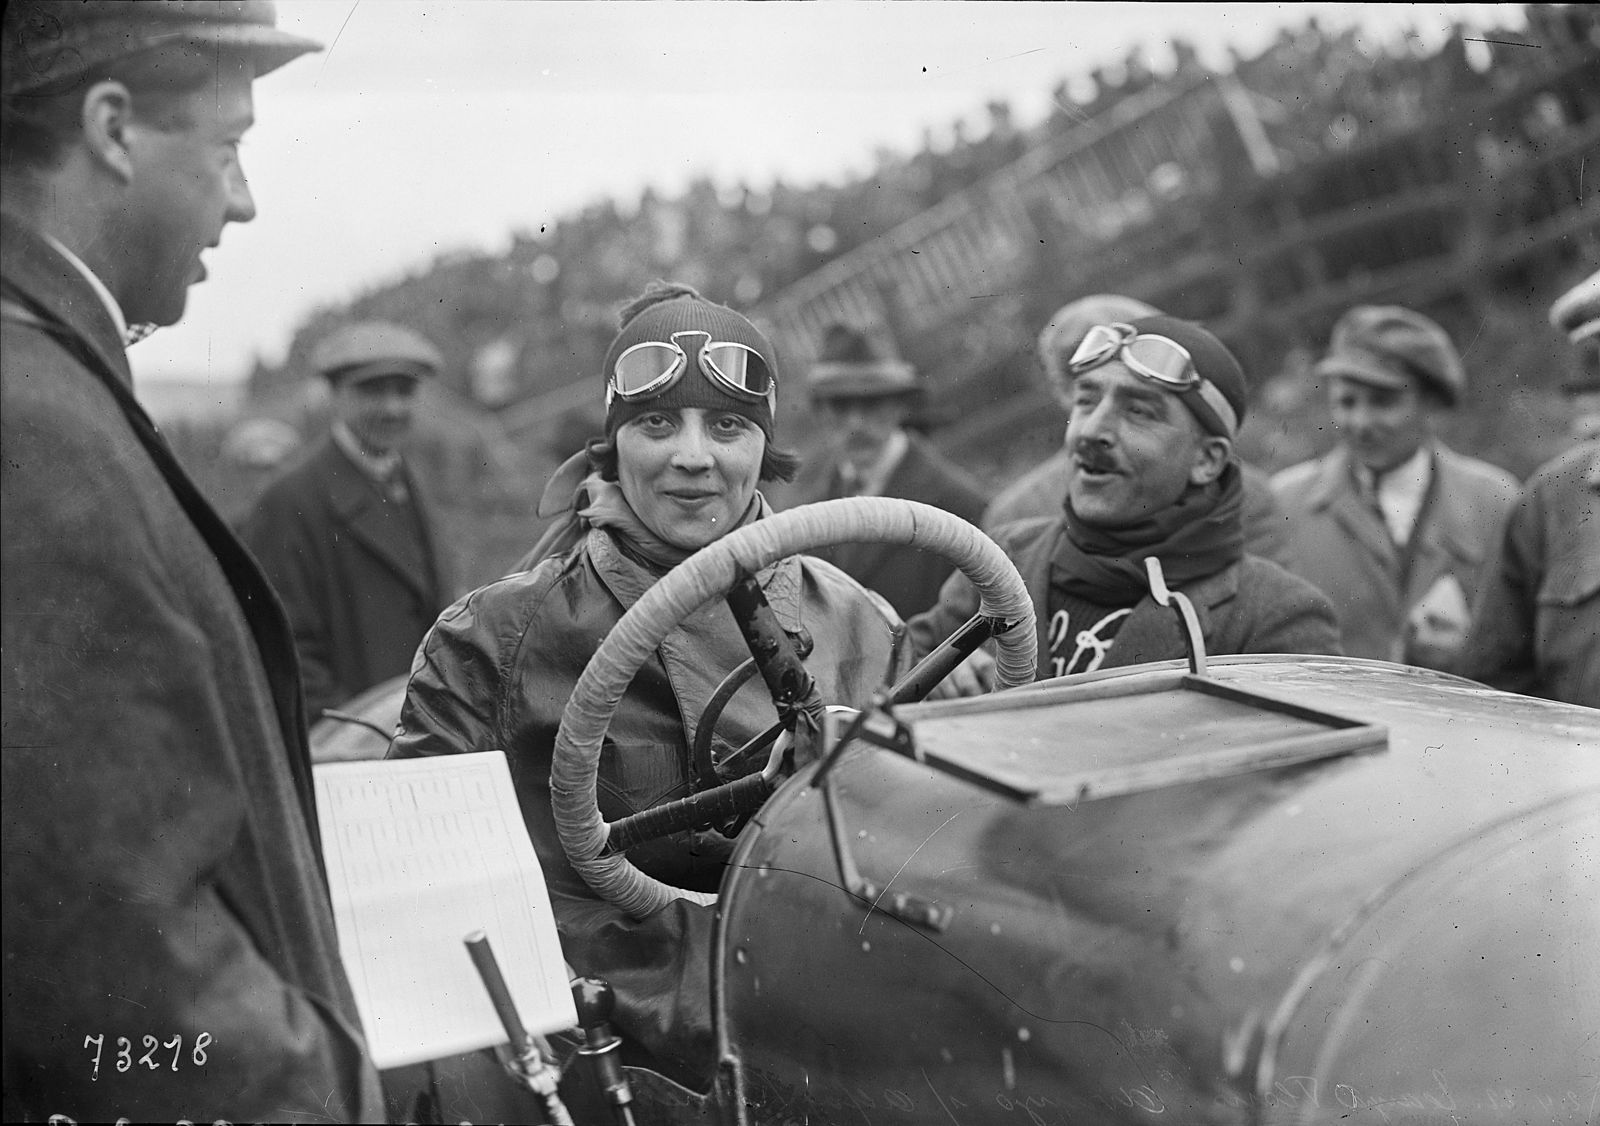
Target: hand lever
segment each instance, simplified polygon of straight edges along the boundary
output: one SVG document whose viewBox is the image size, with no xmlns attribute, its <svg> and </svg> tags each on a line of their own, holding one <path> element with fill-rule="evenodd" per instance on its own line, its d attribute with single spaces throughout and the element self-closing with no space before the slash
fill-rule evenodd
<svg viewBox="0 0 1600 1126">
<path fill-rule="evenodd" d="M 631 1112 L 632 1094 L 622 1070 L 619 1054 L 622 1041 L 608 1021 L 615 1004 L 615 996 L 611 986 L 602 979 L 581 977 L 571 982 L 574 1001 L 586 1042 L 578 1053 L 589 1063 L 593 1077 L 609 1105 L 614 1108 L 614 1121 L 620 1126 L 635 1126 Z"/>
<path fill-rule="evenodd" d="M 542 1099 L 549 1121 L 556 1126 L 573 1126 L 573 1121 L 558 1093 L 559 1073 L 541 1050 L 542 1040 L 528 1032 L 522 1022 L 486 934 L 482 930 L 469 933 L 464 940 L 471 958 L 478 971 L 510 1042 L 511 1058 L 506 1064 L 508 1071 L 528 1090 Z"/>
</svg>

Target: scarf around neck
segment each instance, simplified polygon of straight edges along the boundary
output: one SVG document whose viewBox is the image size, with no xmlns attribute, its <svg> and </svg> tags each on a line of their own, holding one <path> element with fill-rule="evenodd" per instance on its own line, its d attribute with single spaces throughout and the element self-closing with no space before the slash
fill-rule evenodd
<svg viewBox="0 0 1600 1126">
<path fill-rule="evenodd" d="M 1243 557 L 1243 487 L 1239 465 L 1231 461 L 1220 477 L 1208 485 L 1187 490 L 1176 503 L 1131 526 L 1112 529 L 1088 527 L 1075 515 L 1069 497 L 1065 502 L 1065 535 L 1059 537 L 1050 568 L 1050 584 L 1072 594 L 1106 606 L 1127 605 L 1142 598 L 1150 590 L 1143 560 L 1152 555 L 1160 559 L 1167 584 L 1174 590 L 1222 570 Z"/>
<path fill-rule="evenodd" d="M 628 502 L 618 482 L 603 479 L 597 472 L 588 471 L 587 453 L 580 451 L 555 471 L 539 506 L 540 516 L 562 512 L 566 514 L 543 533 L 531 551 L 519 562 L 516 570 L 526 571 L 547 557 L 563 555 L 582 542 L 590 529 L 597 528 L 611 532 L 625 552 L 657 570 L 666 571 L 695 552 L 674 546 L 652 532 Z M 745 513 L 730 531 L 736 530 L 771 513 L 764 496 L 757 490 Z M 567 501 L 561 508 L 556 497 L 564 495 Z"/>
</svg>

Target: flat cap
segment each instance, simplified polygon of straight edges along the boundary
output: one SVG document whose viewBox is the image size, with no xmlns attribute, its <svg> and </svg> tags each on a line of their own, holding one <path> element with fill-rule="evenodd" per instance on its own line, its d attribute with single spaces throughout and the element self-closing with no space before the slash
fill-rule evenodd
<svg viewBox="0 0 1600 1126">
<path fill-rule="evenodd" d="M 14 0 L 5 7 L 1 89 L 6 96 L 59 87 L 126 56 L 170 44 L 189 43 L 235 49 L 253 59 L 255 76 L 270 72 L 302 54 L 322 49 L 317 41 L 277 30 L 275 5 L 269 0 Z"/>
<path fill-rule="evenodd" d="M 864 331 L 837 323 L 826 330 L 818 358 L 808 373 L 808 390 L 813 399 L 872 398 L 891 396 L 921 397 L 922 389 L 912 365 L 881 354 Z"/>
<path fill-rule="evenodd" d="M 1400 306 L 1357 306 L 1347 311 L 1333 327 L 1328 354 L 1315 366 L 1316 375 L 1326 377 L 1342 376 L 1382 387 L 1402 388 L 1414 380 L 1441 396 L 1447 404 L 1455 404 L 1465 387 L 1465 371 L 1457 351 L 1444 329 L 1425 315 Z"/>
<path fill-rule="evenodd" d="M 349 324 L 335 331 L 317 345 L 310 359 L 315 370 L 333 382 L 357 381 L 388 375 L 408 375 L 418 378 L 433 376 L 443 364 L 442 356 L 428 340 L 410 329 L 389 322 L 367 321 Z"/>
</svg>

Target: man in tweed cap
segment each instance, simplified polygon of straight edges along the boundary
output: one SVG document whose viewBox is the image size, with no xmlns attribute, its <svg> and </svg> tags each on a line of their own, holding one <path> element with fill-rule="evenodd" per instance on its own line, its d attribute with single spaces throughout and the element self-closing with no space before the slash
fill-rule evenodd
<svg viewBox="0 0 1600 1126">
<path fill-rule="evenodd" d="M 1358 306 L 1347 311 L 1333 327 L 1327 351 L 1313 373 L 1325 385 L 1340 443 L 1325 456 L 1283 470 L 1271 481 L 1290 525 L 1290 568 L 1322 589 L 1334 603 L 1347 655 L 1444 668 L 1457 656 L 1467 628 L 1483 561 L 1517 495 L 1517 481 L 1503 469 L 1449 450 L 1435 435 L 1440 418 L 1465 393 L 1466 370 L 1446 330 L 1421 313 L 1399 306 Z"/>
<path fill-rule="evenodd" d="M 297 664 L 288 625 L 264 575 L 181 467 L 135 398 L 125 347 L 145 326 L 174 324 L 227 224 L 250 221 L 256 208 L 239 162 L 239 142 L 254 120 L 252 80 L 317 45 L 278 30 L 268 2 L 14 2 L 4 10 L 0 145 L 0 380 L 3 689 L 4 1119 L 377 1121 L 383 1106 L 337 946 L 321 860 Z"/>
</svg>

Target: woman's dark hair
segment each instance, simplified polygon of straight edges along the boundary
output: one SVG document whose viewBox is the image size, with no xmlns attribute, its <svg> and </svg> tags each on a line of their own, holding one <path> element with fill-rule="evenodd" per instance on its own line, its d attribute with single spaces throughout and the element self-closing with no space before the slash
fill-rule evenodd
<svg viewBox="0 0 1600 1126">
<path fill-rule="evenodd" d="M 80 128 L 85 93 L 99 81 L 117 81 L 132 94 L 136 116 L 163 131 L 176 131 L 192 124 L 182 105 L 186 96 L 213 84 L 219 71 L 231 65 L 244 65 L 245 57 L 235 52 L 181 42 L 139 51 L 49 85 L 7 95 L 0 102 L 0 166 L 9 171 L 44 170 L 55 166 Z"/>
<path fill-rule="evenodd" d="M 761 482 L 774 481 L 789 482 L 794 480 L 801 466 L 801 458 L 795 453 L 777 447 L 768 442 L 764 450 L 758 478 Z M 618 456 L 614 440 L 603 438 L 592 438 L 585 447 L 592 470 L 599 473 L 603 480 L 614 481 L 618 479 Z"/>
</svg>

